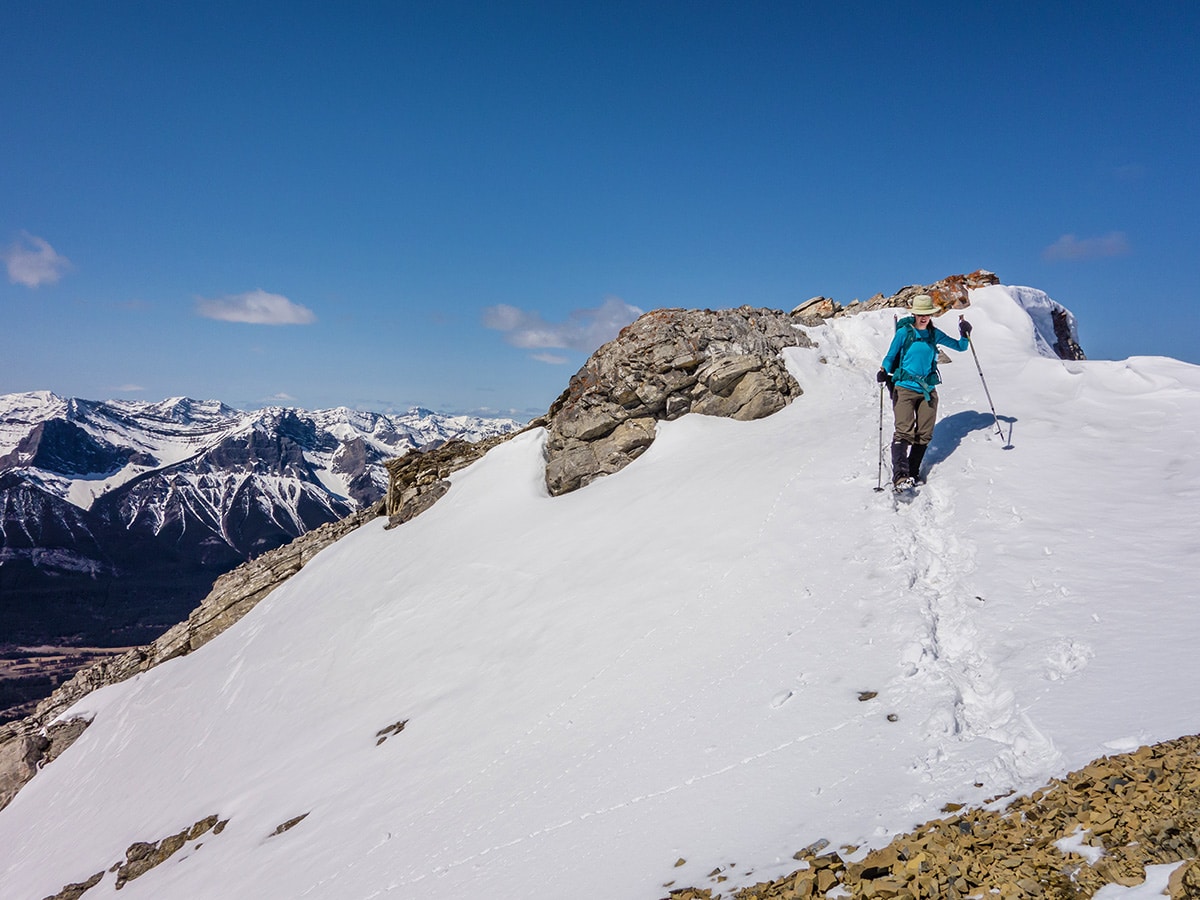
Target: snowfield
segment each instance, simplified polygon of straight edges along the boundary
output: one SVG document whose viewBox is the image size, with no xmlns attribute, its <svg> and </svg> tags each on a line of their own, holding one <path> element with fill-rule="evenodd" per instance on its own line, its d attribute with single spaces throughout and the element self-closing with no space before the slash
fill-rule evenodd
<svg viewBox="0 0 1200 900">
<path fill-rule="evenodd" d="M 542 431 L 520 435 L 453 477 L 453 489 L 426 514 L 392 531 L 379 519 L 330 547 L 229 631 L 196 652 L 85 698 L 69 715 L 95 717 L 90 729 L 0 812 L 0 897 L 40 899 L 112 866 L 135 841 L 157 841 L 213 814 L 229 821 L 120 890 L 108 872 L 85 900 L 283 898 L 468 900 L 479 896 L 552 900 L 575 895 L 653 900 L 725 866 L 722 892 L 793 870 L 793 852 L 812 843 L 879 846 L 953 802 L 979 804 L 1010 789 L 1027 790 L 1101 755 L 1195 732 L 1200 722 L 1200 536 L 1200 368 L 1164 358 L 1069 362 L 1047 357 L 1048 297 L 1031 289 L 999 286 L 972 291 L 973 340 L 1003 431 L 997 429 L 970 351 L 942 365 L 940 420 L 927 460 L 929 479 L 909 504 L 878 492 L 880 396 L 874 375 L 894 329 L 891 310 L 840 318 L 808 331 L 819 349 L 790 349 L 785 357 L 805 394 L 780 413 L 751 424 L 691 415 L 662 425 L 653 446 L 626 470 L 556 499 L 543 488 Z M 956 334 L 953 314 L 934 323 Z"/>
</svg>

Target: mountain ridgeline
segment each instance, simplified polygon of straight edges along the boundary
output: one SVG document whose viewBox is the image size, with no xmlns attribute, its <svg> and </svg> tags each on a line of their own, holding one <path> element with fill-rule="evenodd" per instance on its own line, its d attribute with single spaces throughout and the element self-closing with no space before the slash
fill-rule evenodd
<svg viewBox="0 0 1200 900">
<path fill-rule="evenodd" d="M 119 647 L 146 642 L 186 616 L 222 573 L 312 530 L 380 501 L 388 483 L 383 461 L 459 438 L 473 441 L 519 428 L 515 420 L 440 415 L 419 408 L 399 416 L 339 409 L 316 412 L 275 407 L 245 413 L 218 402 L 178 398 L 157 403 L 64 399 L 47 392 L 0 396 L 0 644 L 74 643 Z"/>
</svg>

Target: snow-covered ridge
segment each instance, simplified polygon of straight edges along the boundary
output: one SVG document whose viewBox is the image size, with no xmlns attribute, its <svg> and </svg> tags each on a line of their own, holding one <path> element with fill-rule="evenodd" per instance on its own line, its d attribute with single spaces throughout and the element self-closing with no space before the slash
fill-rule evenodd
<svg viewBox="0 0 1200 900">
<path fill-rule="evenodd" d="M 1050 358 L 1015 288 L 972 291 L 973 344 L 1006 433 L 998 438 L 971 355 L 953 353 L 942 371 L 940 422 L 928 458 L 930 478 L 909 506 L 876 492 L 881 391 L 873 376 L 894 329 L 890 309 L 837 318 L 805 330 L 818 347 L 783 351 L 803 394 L 780 412 L 752 423 L 690 415 L 664 423 L 651 447 L 621 472 L 555 499 L 544 488 L 544 433 L 530 430 L 452 476 L 453 488 L 428 512 L 395 530 L 372 522 L 328 548 L 227 632 L 196 652 L 85 698 L 71 713 L 94 721 L 67 753 L 40 771 L 0 816 L 0 896 L 44 897 L 100 873 L 86 899 L 257 897 L 441 900 L 487 896 L 558 900 L 586 886 L 596 896 L 656 900 L 673 884 L 711 886 L 723 893 L 791 871 L 795 851 L 813 845 L 876 847 L 952 802 L 977 804 L 1011 789 L 1027 789 L 1105 753 L 1194 732 L 1200 709 L 1196 691 L 1170 689 L 1200 680 L 1194 536 L 1200 524 L 1200 368 L 1158 357 L 1109 362 Z M 112 865 L 136 842 L 174 836 L 214 817 L 222 823 L 117 892 Z"/>
</svg>

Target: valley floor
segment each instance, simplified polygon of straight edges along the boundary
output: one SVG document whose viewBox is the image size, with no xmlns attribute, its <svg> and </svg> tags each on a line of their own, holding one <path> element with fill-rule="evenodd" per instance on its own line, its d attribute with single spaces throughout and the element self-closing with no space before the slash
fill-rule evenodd
<svg viewBox="0 0 1200 900">
<path fill-rule="evenodd" d="M 61 684 L 67 681 L 80 669 L 97 661 L 127 652 L 128 647 L 83 647 L 49 646 L 25 647 L 10 645 L 0 645 L 0 725 L 21 719 L 33 713 L 38 703 L 49 695 Z"/>
</svg>

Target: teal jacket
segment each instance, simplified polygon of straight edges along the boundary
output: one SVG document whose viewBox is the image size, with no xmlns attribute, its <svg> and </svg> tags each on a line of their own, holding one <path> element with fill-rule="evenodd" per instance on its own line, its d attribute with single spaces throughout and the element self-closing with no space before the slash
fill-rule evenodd
<svg viewBox="0 0 1200 900">
<path fill-rule="evenodd" d="M 937 345 L 943 345 L 962 352 L 969 348 L 968 338 L 953 339 L 931 324 L 924 331 L 914 328 L 912 316 L 898 321 L 895 334 L 880 367 L 892 377 L 894 385 L 924 394 L 928 400 L 933 389 L 941 381 L 937 368 Z"/>
</svg>

